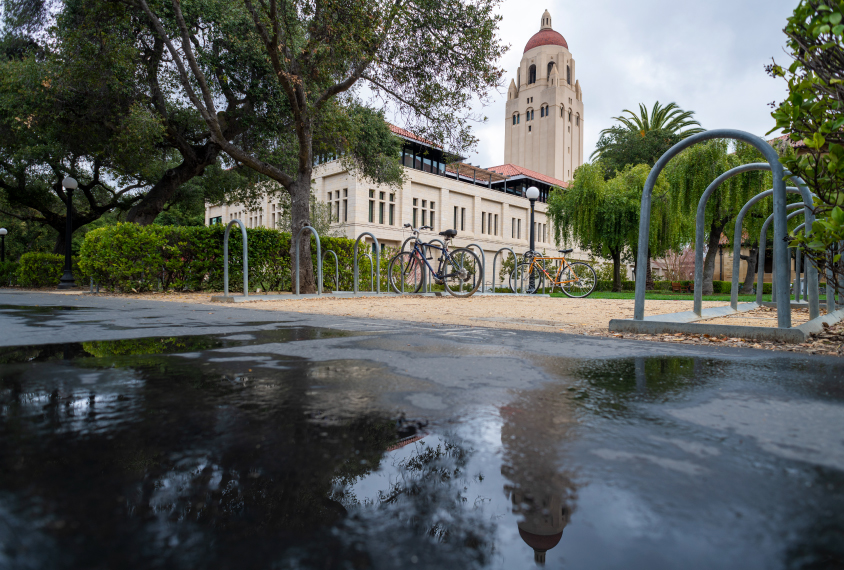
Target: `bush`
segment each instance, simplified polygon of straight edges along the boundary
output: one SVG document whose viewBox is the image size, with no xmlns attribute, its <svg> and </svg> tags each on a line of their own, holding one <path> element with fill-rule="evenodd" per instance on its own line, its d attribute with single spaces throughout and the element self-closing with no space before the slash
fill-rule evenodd
<svg viewBox="0 0 844 570">
<path fill-rule="evenodd" d="M 18 262 L 10 261 L 3 262 L 0 262 L 0 287 L 11 286 L 16 284 L 17 278 L 16 274 L 19 266 Z"/>
<path fill-rule="evenodd" d="M 159 289 L 169 290 L 218 291 L 223 289 L 223 239 L 225 228 L 219 225 L 205 227 L 145 226 L 125 223 L 97 229 L 88 233 L 81 249 L 81 268 L 105 289 L 138 292 Z M 263 291 L 292 290 L 290 247 L 290 234 L 272 229 L 247 229 L 247 237 L 250 292 L 260 287 Z M 334 256 L 324 254 L 329 249 L 337 253 L 339 264 L 339 290 L 353 289 L 353 264 L 354 240 L 335 237 L 323 237 L 320 242 L 324 258 L 324 290 L 336 290 Z M 229 240 L 229 288 L 231 292 L 242 292 L 242 238 L 234 227 Z M 370 251 L 372 246 L 361 241 L 359 249 L 360 263 L 359 286 L 361 290 L 370 290 L 369 263 L 363 254 Z M 381 291 L 387 288 L 387 266 L 394 252 L 385 248 L 381 258 Z M 313 265 L 316 273 L 316 240 L 312 236 Z"/>
<path fill-rule="evenodd" d="M 64 261 L 64 256 L 55 254 L 41 253 L 31 253 L 24 253 L 20 258 L 19 266 L 17 270 L 17 281 L 20 286 L 27 287 L 42 287 L 57 286 L 63 273 Z"/>
</svg>

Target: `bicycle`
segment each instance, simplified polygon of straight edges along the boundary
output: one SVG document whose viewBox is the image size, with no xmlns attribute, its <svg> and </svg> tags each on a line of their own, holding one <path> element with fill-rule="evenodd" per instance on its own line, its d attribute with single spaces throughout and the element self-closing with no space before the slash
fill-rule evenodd
<svg viewBox="0 0 844 570">
<path fill-rule="evenodd" d="M 468 297 L 474 294 L 481 284 L 481 264 L 479 258 L 471 250 L 460 248 L 448 251 L 449 242 L 458 234 L 456 230 L 446 230 L 438 234 L 444 237 L 444 247 L 420 241 L 419 236 L 420 231 L 434 228 L 427 225 L 415 230 L 410 223 L 403 226 L 409 228 L 415 237 L 412 250 L 400 252 L 391 259 L 388 268 L 390 285 L 397 294 L 418 293 L 424 285 L 427 268 L 433 276 L 435 284 L 442 285 L 449 294 L 456 297 Z M 436 270 L 428 262 L 431 258 L 426 253 L 434 249 L 440 251 L 439 264 Z"/>
<path fill-rule="evenodd" d="M 565 295 L 574 298 L 585 298 L 594 291 L 597 282 L 597 278 L 594 270 L 589 264 L 582 262 L 568 262 L 564 256 L 574 249 L 559 250 L 561 257 L 547 257 L 534 251 L 527 251 L 522 262 L 516 266 L 510 276 L 510 288 L 515 293 L 522 291 L 529 294 L 535 293 L 543 286 L 544 280 L 547 276 L 551 284 L 551 293 L 558 286 Z M 548 261 L 560 261 L 559 265 L 553 277 L 546 267 Z"/>
</svg>

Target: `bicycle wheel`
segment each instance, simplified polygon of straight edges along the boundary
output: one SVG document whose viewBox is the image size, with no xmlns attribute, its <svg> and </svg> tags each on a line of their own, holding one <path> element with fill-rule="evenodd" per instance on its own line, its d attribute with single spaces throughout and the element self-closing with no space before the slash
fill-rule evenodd
<svg viewBox="0 0 844 570">
<path fill-rule="evenodd" d="M 418 293 L 422 287 L 425 268 L 424 264 L 417 254 L 413 252 L 401 252 L 392 258 L 388 267 L 388 272 L 390 284 L 395 293 Z"/>
<path fill-rule="evenodd" d="M 527 263 L 519 263 L 510 276 L 510 288 L 514 293 L 523 294 L 532 294 L 541 289 L 544 281 L 544 274 L 534 265 Z M 532 276 L 534 283 L 531 288 L 530 282 Z"/>
<path fill-rule="evenodd" d="M 595 288 L 597 280 L 595 272 L 593 268 L 587 264 L 582 262 L 575 262 L 568 265 L 561 274 L 561 289 L 565 295 L 575 298 L 580 298 L 585 297 L 592 293 Z"/>
<path fill-rule="evenodd" d="M 467 297 L 473 295 L 481 285 L 483 269 L 479 257 L 470 250 L 461 248 L 448 253 L 444 267 L 443 281 L 446 289 L 451 295 L 458 297 Z"/>
</svg>

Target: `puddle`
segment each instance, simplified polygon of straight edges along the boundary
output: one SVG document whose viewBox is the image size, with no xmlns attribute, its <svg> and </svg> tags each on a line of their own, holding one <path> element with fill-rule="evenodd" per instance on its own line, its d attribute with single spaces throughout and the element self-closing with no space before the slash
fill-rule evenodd
<svg viewBox="0 0 844 570">
<path fill-rule="evenodd" d="M 352 358 L 314 361 L 275 350 L 299 341 L 324 341 L 336 350 L 351 343 L 374 351 L 372 334 L 300 327 L 244 333 L 156 338 L 0 349 L 0 568 L 438 569 L 510 568 L 715 568 L 758 569 L 841 568 L 844 563 L 844 455 L 839 453 L 842 413 L 841 370 L 798 368 L 778 377 L 776 364 L 698 358 L 544 359 L 548 380 L 531 389 L 503 391 L 492 377 L 496 396 L 453 412 L 466 391 L 396 370 L 392 363 Z M 768 418 L 785 427 L 778 431 L 763 427 Z"/>
</svg>

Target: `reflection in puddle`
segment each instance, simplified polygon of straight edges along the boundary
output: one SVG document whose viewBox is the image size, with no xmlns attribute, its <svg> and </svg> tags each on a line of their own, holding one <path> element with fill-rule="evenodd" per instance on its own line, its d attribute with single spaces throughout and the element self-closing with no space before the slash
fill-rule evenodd
<svg viewBox="0 0 844 570">
<path fill-rule="evenodd" d="M 459 387 L 434 394 L 427 381 L 401 375 L 379 362 L 351 359 L 316 362 L 259 350 L 262 344 L 351 337 L 350 333 L 301 328 L 222 336 L 176 337 L 0 349 L 0 568 L 313 568 L 326 569 L 598 567 L 652 568 L 834 568 L 841 557 L 843 475 L 831 463 L 801 464 L 767 450 L 779 442 L 775 431 L 743 428 L 735 402 L 762 417 L 768 410 L 751 394 L 736 396 L 739 375 L 743 389 L 762 381 L 793 394 L 815 394 L 805 383 L 798 389 L 771 381 L 764 367 L 750 374 L 736 362 L 685 358 L 588 361 L 568 359 L 548 366 L 551 380 L 455 415 L 433 409 L 434 419 L 405 417 L 394 403 L 435 396 L 446 406 L 464 394 Z M 823 408 L 825 425 L 842 416 L 833 401 Z M 789 404 L 780 413 L 808 413 L 804 405 Z"/>
</svg>

